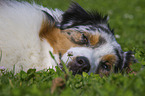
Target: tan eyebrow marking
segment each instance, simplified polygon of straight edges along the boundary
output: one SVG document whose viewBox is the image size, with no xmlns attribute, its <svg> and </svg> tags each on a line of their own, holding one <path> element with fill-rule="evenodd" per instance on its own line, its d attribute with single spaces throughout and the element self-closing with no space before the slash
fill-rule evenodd
<svg viewBox="0 0 145 96">
<path fill-rule="evenodd" d="M 60 29 L 56 28 L 54 23 L 53 26 L 51 23 L 51 26 L 49 22 L 47 22 L 49 21 L 44 19 L 41 26 L 40 33 L 39 31 L 39 36 L 41 40 L 46 39 L 47 41 L 51 46 L 52 48 L 53 46 L 53 53 L 56 54 L 62 53 L 60 54 L 62 55 L 67 52 L 67 50 L 71 48 L 72 47 L 79 46 L 75 44 L 70 41 L 66 36 L 67 35 L 62 34 Z"/>
<path fill-rule="evenodd" d="M 106 43 L 105 37 L 104 39 L 100 34 L 95 34 L 97 35 L 89 35 L 90 46 L 94 48 L 98 47 Z"/>
<path fill-rule="evenodd" d="M 94 45 L 98 44 L 100 36 L 101 35 L 90 35 L 89 39 L 90 41 L 90 45 L 94 46 Z"/>
<path fill-rule="evenodd" d="M 112 65 L 116 62 L 116 58 L 117 59 L 115 55 L 111 54 L 109 54 L 104 56 L 103 56 L 101 60 L 102 61 L 107 61 L 110 62 L 108 63 Z"/>
</svg>

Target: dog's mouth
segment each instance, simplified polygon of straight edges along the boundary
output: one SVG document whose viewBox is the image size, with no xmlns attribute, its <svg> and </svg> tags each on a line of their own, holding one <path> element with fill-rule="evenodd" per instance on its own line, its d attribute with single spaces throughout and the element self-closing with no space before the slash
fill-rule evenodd
<svg viewBox="0 0 145 96">
<path fill-rule="evenodd" d="M 68 68 L 70 72 L 71 70 L 73 75 L 78 74 L 82 74 L 84 72 L 88 73 L 90 69 L 91 65 L 90 67 L 90 62 L 89 61 L 86 57 L 82 56 L 77 56 L 79 57 L 72 58 L 74 59 L 67 64 L 67 68 Z M 64 72 L 64 69 L 61 63 L 60 65 L 61 68 Z"/>
</svg>

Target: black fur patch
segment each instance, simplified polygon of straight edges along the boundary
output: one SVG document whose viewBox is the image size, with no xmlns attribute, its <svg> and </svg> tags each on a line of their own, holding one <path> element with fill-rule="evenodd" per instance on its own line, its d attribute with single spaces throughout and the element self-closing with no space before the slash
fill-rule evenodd
<svg viewBox="0 0 145 96">
<path fill-rule="evenodd" d="M 122 53 L 123 55 L 123 52 L 120 54 L 118 50 L 119 49 L 115 49 L 116 54 L 118 58 L 118 60 L 115 65 L 114 72 L 117 73 L 119 72 L 117 71 L 120 71 L 122 67 L 123 63 L 123 59 L 121 55 Z"/>
<path fill-rule="evenodd" d="M 109 30 L 103 27 L 98 25 L 97 28 L 99 28 L 103 31 L 109 34 L 113 32 L 110 31 L 110 28 Z"/>
<path fill-rule="evenodd" d="M 61 24 L 61 29 L 63 29 L 73 27 L 79 25 L 94 25 L 98 24 L 107 23 L 107 16 L 104 16 L 104 17 L 100 14 L 97 12 L 87 12 L 78 4 L 73 2 L 70 7 L 63 15 L 63 16 Z M 68 24 L 68 26 L 64 26 L 66 25 Z"/>
<path fill-rule="evenodd" d="M 122 55 L 124 56 L 120 56 L 119 52 L 116 48 L 115 52 L 116 50 L 116 55 L 118 56 L 118 60 L 116 65 L 115 66 L 114 72 L 116 73 L 120 72 L 124 72 L 125 69 L 129 68 L 130 70 L 130 63 L 136 63 L 137 62 L 135 58 L 131 55 L 133 55 L 133 52 L 131 51 L 126 52 L 122 52 Z"/>
<path fill-rule="evenodd" d="M 129 67 L 129 63 L 133 61 L 133 56 L 132 58 L 133 52 L 132 51 L 128 51 L 127 53 L 126 51 L 126 56 L 124 56 L 125 60 L 123 66 L 122 65 L 122 70 Z"/>
</svg>

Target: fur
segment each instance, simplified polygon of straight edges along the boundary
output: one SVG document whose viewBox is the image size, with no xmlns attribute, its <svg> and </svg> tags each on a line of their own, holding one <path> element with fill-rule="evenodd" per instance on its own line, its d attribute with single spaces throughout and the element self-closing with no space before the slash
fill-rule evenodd
<svg viewBox="0 0 145 96">
<path fill-rule="evenodd" d="M 71 69 L 79 70 L 80 73 L 84 71 L 89 73 L 94 72 L 92 73 L 106 74 L 108 75 L 112 69 L 107 68 L 114 68 L 111 66 L 115 66 L 114 72 L 118 72 L 124 70 L 122 69 L 128 67 L 126 68 L 130 69 L 131 60 L 132 56 L 130 52 L 123 52 L 120 46 L 115 39 L 114 33 L 107 22 L 109 17 L 103 16 L 97 12 L 88 12 L 84 10 L 81 6 L 76 3 L 72 3 L 69 9 L 64 12 L 60 10 L 56 9 L 54 10 L 43 7 L 34 3 L 30 4 L 26 2 L 21 2 L 5 0 L 0 0 L 0 48 L 2 51 L 2 56 L 1 65 L 12 71 L 14 64 L 16 72 L 19 72 L 22 68 L 25 72 L 30 68 L 36 68 L 38 72 L 38 70 L 46 69 L 50 68 L 54 68 L 56 65 L 55 61 L 50 57 L 49 51 L 53 52 L 54 56 L 56 60 L 62 68 L 60 60 L 63 60 L 68 67 L 72 67 L 73 64 L 78 67 L 78 63 L 75 58 L 78 57 L 84 58 L 85 61 L 81 60 L 82 63 L 86 62 L 90 64 L 88 69 L 81 69 L 85 66 L 81 65 L 82 68 L 77 69 L 73 66 Z M 71 56 L 68 55 L 71 53 Z M 78 72 L 74 73 L 75 74 Z"/>
<path fill-rule="evenodd" d="M 29 3 L 25 2 L 9 1 L 1 0 L 0 5 L 0 30 L 0 47 L 2 51 L 2 57 L 1 66 L 3 66 L 9 69 L 9 70 L 13 69 L 14 64 L 16 72 L 20 71 L 22 67 L 25 71 L 30 68 L 35 68 L 38 70 L 40 70 L 45 69 L 50 67 L 51 68 L 56 65 L 49 55 L 49 51 L 53 51 L 53 49 L 50 45 L 46 40 L 41 41 L 39 37 L 39 33 L 43 19 L 45 19 L 46 18 L 44 13 L 41 10 L 42 6 L 39 6 L 35 4 L 31 5 Z M 52 12 L 53 15 L 54 11 L 50 10 L 49 11 Z"/>
</svg>

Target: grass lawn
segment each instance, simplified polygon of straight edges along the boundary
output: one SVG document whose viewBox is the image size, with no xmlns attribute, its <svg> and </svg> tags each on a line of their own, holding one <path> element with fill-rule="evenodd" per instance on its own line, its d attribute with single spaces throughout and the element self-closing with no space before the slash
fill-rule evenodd
<svg viewBox="0 0 145 96">
<path fill-rule="evenodd" d="M 76 75 L 74 76 L 70 73 L 66 74 L 58 69 L 56 72 L 52 69 L 36 72 L 35 69 L 31 69 L 27 72 L 22 71 L 14 76 L 13 72 L 4 72 L 0 76 L 0 96 L 52 96 L 50 95 L 57 96 L 112 96 L 145 96 L 145 68 L 144 70 L 145 62 L 145 18 L 145 0 L 74 0 L 77 2 L 84 8 L 88 10 L 97 10 L 103 14 L 107 14 L 111 17 L 109 21 L 111 28 L 114 28 L 115 34 L 121 38 L 117 38 L 118 43 L 121 44 L 123 51 L 127 51 L 131 50 L 131 51 L 135 52 L 135 56 L 139 62 L 139 63 L 132 65 L 132 69 L 138 73 L 136 74 L 112 74 L 107 77 L 100 77 L 96 74 L 89 74 L 83 73 L 82 77 L 81 75 Z M 64 11 L 69 7 L 71 0 L 33 0 L 37 3 L 49 8 L 58 8 Z M 32 0 L 24 0 L 29 2 Z M 55 82 L 59 80 L 61 82 Z"/>
</svg>

